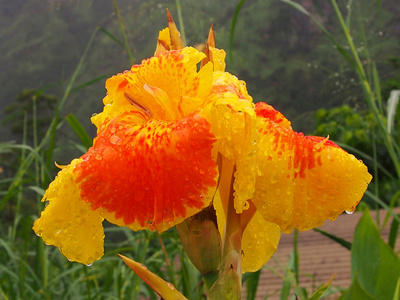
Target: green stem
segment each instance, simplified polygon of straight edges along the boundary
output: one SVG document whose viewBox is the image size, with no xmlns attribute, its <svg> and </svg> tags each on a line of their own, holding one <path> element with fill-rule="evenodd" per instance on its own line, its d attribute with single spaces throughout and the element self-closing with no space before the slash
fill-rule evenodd
<svg viewBox="0 0 400 300">
<path fill-rule="evenodd" d="M 354 45 L 352 38 L 348 29 L 344 21 L 341 13 L 335 0 L 331 0 L 333 6 L 341 25 L 344 32 L 352 54 L 354 58 L 355 62 L 356 71 L 360 77 L 360 81 L 366 96 L 367 102 L 379 126 L 378 127 L 381 133 L 386 147 L 392 160 L 398 176 L 398 180 L 400 181 L 400 164 L 398 155 L 397 155 L 393 145 L 393 141 L 391 135 L 389 134 L 380 114 L 376 102 L 375 96 L 368 81 L 367 77 L 358 54 Z"/>
<path fill-rule="evenodd" d="M 298 243 L 298 231 L 296 228 L 294 231 L 294 268 L 294 272 L 296 284 L 297 286 L 299 283 L 299 260 Z"/>
<path fill-rule="evenodd" d="M 179 22 L 181 36 L 184 46 L 186 46 L 186 39 L 185 35 L 184 24 L 182 14 L 182 10 L 180 2 L 180 0 L 175 0 L 178 14 L 178 18 Z"/>
<path fill-rule="evenodd" d="M 129 45 L 125 30 L 123 24 L 119 9 L 116 0 L 113 0 L 113 4 L 116 12 L 121 30 L 123 36 L 125 49 L 126 50 L 130 60 L 131 65 L 135 64 L 134 63 L 134 59 L 131 51 Z"/>
<path fill-rule="evenodd" d="M 238 16 L 239 13 L 243 5 L 247 0 L 241 0 L 237 6 L 235 10 L 235 12 L 232 21 L 230 33 L 230 40 L 229 55 L 229 59 L 231 66 L 232 69 L 233 67 L 234 62 L 233 55 L 233 50 L 234 36 L 236 24 Z"/>
<path fill-rule="evenodd" d="M 230 299 L 235 300 L 241 300 L 241 294 L 242 273 L 241 264 L 241 256 L 242 236 L 241 219 L 234 206 L 234 191 L 233 187 L 235 168 L 231 161 L 230 161 L 225 158 L 222 159 L 222 168 L 221 175 L 225 178 L 222 178 L 219 187 L 222 202 L 226 210 L 226 222 L 223 240 L 222 261 L 218 279 L 216 281 L 210 290 L 209 297 L 210 300 Z"/>
</svg>

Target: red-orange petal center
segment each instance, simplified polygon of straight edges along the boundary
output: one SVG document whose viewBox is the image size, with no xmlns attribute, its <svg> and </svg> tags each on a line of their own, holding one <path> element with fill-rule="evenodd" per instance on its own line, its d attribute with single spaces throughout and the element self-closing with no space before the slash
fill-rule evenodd
<svg viewBox="0 0 400 300">
<path fill-rule="evenodd" d="M 210 200 L 203 199 L 209 188 L 217 186 L 215 180 L 217 173 L 216 163 L 212 158 L 211 153 L 215 138 L 209 130 L 209 124 L 200 115 L 192 115 L 175 122 L 167 122 L 156 120 L 151 120 L 144 124 L 135 124 L 130 121 L 130 113 L 125 113 L 111 122 L 97 137 L 93 147 L 82 157 L 84 161 L 75 168 L 83 200 L 90 203 L 93 210 L 100 208 L 106 209 L 109 213 L 115 213 L 115 219 L 122 219 L 125 226 L 134 223 L 136 229 L 146 228 L 165 229 L 166 222 L 172 226 L 177 219 L 183 220 L 184 218 L 207 205 Z"/>
</svg>

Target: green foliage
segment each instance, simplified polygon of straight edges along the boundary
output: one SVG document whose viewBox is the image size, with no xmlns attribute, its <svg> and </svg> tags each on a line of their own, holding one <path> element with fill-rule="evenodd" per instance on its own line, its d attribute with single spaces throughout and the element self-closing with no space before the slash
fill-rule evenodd
<svg viewBox="0 0 400 300">
<path fill-rule="evenodd" d="M 315 135 L 326 136 L 333 140 L 358 149 L 366 153 L 371 153 L 371 131 L 376 125 L 372 123 L 371 112 L 364 116 L 357 113 L 347 105 L 334 108 L 328 110 L 323 108 L 318 110 L 316 114 L 316 129 L 314 132 Z"/>
<path fill-rule="evenodd" d="M 369 295 L 366 299 L 400 299 L 394 297 L 395 292 L 400 276 L 400 258 L 395 254 L 390 246 L 384 242 L 380 235 L 379 230 L 373 222 L 368 210 L 366 210 L 355 230 L 351 258 L 353 283 L 349 290 L 345 293 L 343 299 L 365 299 L 356 296 L 362 293 Z"/>
<path fill-rule="evenodd" d="M 33 128 L 35 115 L 39 111 L 40 113 L 36 119 L 35 122 L 37 138 L 39 139 L 43 138 L 45 133 L 51 122 L 53 117 L 54 111 L 58 101 L 56 96 L 44 94 L 42 91 L 34 89 L 25 89 L 19 94 L 17 96 L 14 102 L 5 107 L 4 112 L 8 117 L 3 120 L 1 124 L 9 124 L 13 133 L 18 135 L 21 140 L 23 135 L 24 129 L 23 120 L 26 114 L 28 128 Z M 27 137 L 31 144 L 32 144 L 34 132 L 32 129 L 27 132 Z"/>
</svg>

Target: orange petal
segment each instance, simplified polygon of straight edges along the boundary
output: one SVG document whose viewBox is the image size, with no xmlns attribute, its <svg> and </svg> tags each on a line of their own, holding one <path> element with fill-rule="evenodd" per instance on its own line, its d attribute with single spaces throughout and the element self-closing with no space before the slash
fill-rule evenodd
<svg viewBox="0 0 400 300">
<path fill-rule="evenodd" d="M 155 274 L 149 271 L 146 266 L 136 262 L 133 260 L 119 254 L 119 256 L 123 259 L 124 263 L 128 266 L 144 281 L 163 299 L 168 300 L 188 300 L 181 293 L 177 291 L 173 284 L 167 282 Z"/>
<path fill-rule="evenodd" d="M 184 48 L 184 46 L 183 42 L 181 38 L 180 32 L 179 32 L 175 23 L 167 7 L 166 12 L 167 12 L 168 26 L 170 31 L 171 41 L 172 42 L 173 50 L 178 50 Z"/>
<path fill-rule="evenodd" d="M 273 122 L 285 128 L 291 129 L 291 122 L 283 116 L 283 114 L 276 110 L 270 105 L 266 103 L 262 102 L 258 102 L 255 106 L 255 110 L 258 116 L 262 116 L 264 118 L 268 119 Z"/>
<path fill-rule="evenodd" d="M 204 54 L 193 48 L 188 47 L 181 50 L 167 52 L 143 61 L 141 65 L 135 65 L 130 70 L 111 78 L 107 80 L 106 86 L 108 94 L 104 100 L 105 107 L 103 112 L 95 116 L 92 120 L 99 128 L 102 123 L 106 123 L 124 112 L 135 109 L 140 113 L 144 113 L 156 119 L 169 120 L 175 120 L 187 115 L 199 109 L 209 94 L 211 89 L 213 77 L 212 72 L 212 66 L 206 66 L 197 72 L 197 64 L 204 58 Z M 142 123 L 146 118 L 146 116 L 142 116 Z"/>
<path fill-rule="evenodd" d="M 206 55 L 206 57 L 202 60 L 201 64 L 201 68 L 202 67 L 207 63 L 210 61 L 212 62 L 212 59 L 209 47 L 214 47 L 215 49 L 215 37 L 213 29 L 213 25 L 211 25 L 209 32 L 208 38 L 206 44 L 204 51 L 204 52 Z"/>
<path fill-rule="evenodd" d="M 216 185 L 217 167 L 211 155 L 215 138 L 209 130 L 209 124 L 200 115 L 192 115 L 175 122 L 167 122 L 152 120 L 140 125 L 131 122 L 131 115 L 127 113 L 115 119 L 95 138 L 94 146 L 83 157 L 83 162 L 78 165 L 75 170 L 77 175 L 82 197 L 86 202 L 90 203 L 93 210 L 101 208 L 107 220 L 118 225 L 124 225 L 136 230 L 148 228 L 164 231 L 197 212 L 210 203 L 212 197 L 211 192 Z"/>
<path fill-rule="evenodd" d="M 321 137 L 308 137 L 281 126 L 261 114 L 258 118 L 259 138 L 257 142 L 257 159 L 256 163 L 258 167 L 255 192 L 252 200 L 258 210 L 267 221 L 278 224 L 284 232 L 289 232 L 295 227 L 303 231 L 321 225 L 327 219 L 334 219 L 345 210 L 354 210 L 372 178 L 364 164 L 335 144 Z"/>
</svg>

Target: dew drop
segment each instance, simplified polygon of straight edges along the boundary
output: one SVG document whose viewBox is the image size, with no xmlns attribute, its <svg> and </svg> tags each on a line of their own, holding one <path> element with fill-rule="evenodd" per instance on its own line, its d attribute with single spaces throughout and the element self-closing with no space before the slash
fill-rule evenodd
<svg viewBox="0 0 400 300">
<path fill-rule="evenodd" d="M 89 263 L 91 264 L 86 264 L 87 267 L 93 266 L 91 265 L 94 263 Z"/>
<path fill-rule="evenodd" d="M 346 210 L 346 212 L 345 210 L 346 214 L 350 215 L 354 213 L 356 211 L 354 210 Z"/>
<path fill-rule="evenodd" d="M 171 283 L 167 283 L 167 285 L 171 290 L 175 290 L 175 288 L 173 284 Z"/>
<path fill-rule="evenodd" d="M 116 135 L 112 135 L 110 138 L 110 143 L 114 144 L 114 145 L 118 144 L 118 142 L 122 139 Z"/>
</svg>

